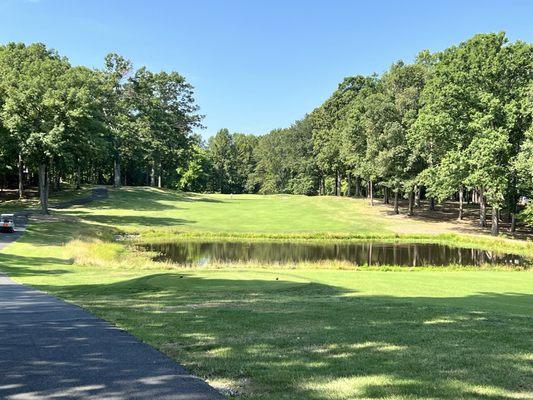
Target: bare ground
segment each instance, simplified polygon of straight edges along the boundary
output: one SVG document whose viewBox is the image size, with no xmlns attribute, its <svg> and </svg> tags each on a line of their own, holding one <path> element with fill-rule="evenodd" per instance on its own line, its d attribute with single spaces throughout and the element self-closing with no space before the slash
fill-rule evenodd
<svg viewBox="0 0 533 400">
<path fill-rule="evenodd" d="M 388 228 L 396 233 L 403 234 L 418 234 L 463 233 L 481 235 L 486 234 L 490 234 L 491 224 L 491 208 L 487 207 L 486 227 L 479 227 L 479 206 L 474 204 L 466 205 L 464 210 L 463 219 L 458 221 L 458 202 L 447 202 L 435 205 L 435 211 L 429 211 L 429 202 L 423 201 L 420 206 L 414 209 L 415 216 L 407 216 L 407 201 L 400 202 L 400 214 L 395 214 L 393 208 L 392 204 L 385 204 L 379 199 L 374 201 L 374 206 L 370 211 L 377 215 L 386 216 L 388 220 L 397 220 L 398 223 L 392 225 Z M 500 223 L 500 233 L 506 236 L 521 239 L 533 239 L 533 230 L 519 224 L 514 234 L 510 232 L 510 224 L 507 220 L 508 215 L 502 212 Z"/>
</svg>

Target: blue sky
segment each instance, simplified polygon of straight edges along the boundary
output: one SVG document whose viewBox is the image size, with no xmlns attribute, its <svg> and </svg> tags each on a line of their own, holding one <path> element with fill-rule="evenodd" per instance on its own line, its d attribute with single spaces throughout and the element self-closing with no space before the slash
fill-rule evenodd
<svg viewBox="0 0 533 400">
<path fill-rule="evenodd" d="M 476 33 L 506 31 L 510 40 L 533 41 L 533 0 L 398 1 L 348 1 L 198 0 L 193 1 L 45 0 L 0 0 L 0 44 L 12 41 L 43 42 L 69 58 L 72 63 L 100 67 L 106 53 L 117 52 L 132 60 L 137 67 L 144 65 L 154 70 L 177 70 L 195 86 L 200 110 L 205 115 L 203 136 L 208 137 L 223 127 L 240 132 L 260 134 L 275 128 L 287 126 L 323 102 L 346 75 L 381 73 L 393 62 L 400 59 L 411 61 L 421 49 L 436 51 L 466 39 Z"/>
</svg>

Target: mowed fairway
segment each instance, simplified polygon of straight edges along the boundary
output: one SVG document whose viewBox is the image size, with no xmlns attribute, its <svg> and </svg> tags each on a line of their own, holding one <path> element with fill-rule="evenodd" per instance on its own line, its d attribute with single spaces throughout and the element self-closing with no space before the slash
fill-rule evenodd
<svg viewBox="0 0 533 400">
<path fill-rule="evenodd" d="M 475 398 L 494 399 L 533 398 L 533 275 L 531 271 L 463 270 L 350 271 L 318 269 L 283 269 L 264 266 L 207 268 L 180 268 L 160 265 L 110 240 L 114 227 L 138 232 L 144 227 L 205 232 L 283 233 L 304 232 L 352 232 L 381 233 L 397 223 L 367 208 L 363 200 L 277 196 L 255 196 L 187 195 L 147 189 L 130 189 L 112 193 L 108 200 L 56 213 L 57 220 L 34 221 L 20 241 L 0 252 L 0 269 L 18 281 L 38 287 L 84 307 L 141 338 L 182 363 L 232 398 L 249 400 L 386 398 L 391 399 Z"/>
<path fill-rule="evenodd" d="M 393 222 L 368 207 L 366 200 L 360 199 L 330 197 L 315 197 L 284 195 L 231 195 L 180 193 L 150 188 L 125 188 L 118 191 L 110 191 L 110 198 L 97 207 L 78 208 L 66 212 L 70 215 L 78 216 L 88 220 L 128 230 L 136 230 L 148 228 L 171 227 L 175 230 L 192 231 L 260 233 L 342 232 L 348 232 L 366 234 L 392 232 Z"/>
</svg>

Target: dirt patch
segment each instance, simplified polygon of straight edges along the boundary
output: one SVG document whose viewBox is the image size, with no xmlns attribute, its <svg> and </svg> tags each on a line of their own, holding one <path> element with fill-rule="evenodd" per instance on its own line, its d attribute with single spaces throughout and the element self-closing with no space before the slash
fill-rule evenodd
<svg viewBox="0 0 533 400">
<path fill-rule="evenodd" d="M 458 220 L 458 203 L 452 202 L 447 202 L 436 205 L 434 212 L 429 209 L 429 202 L 422 202 L 420 207 L 414 209 L 415 216 L 407 216 L 407 202 L 400 202 L 400 214 L 395 214 L 392 205 L 382 204 L 378 200 L 372 208 L 374 214 L 386 217 L 391 226 L 387 227 L 392 231 L 399 234 L 431 234 L 454 233 L 485 235 L 490 234 L 490 230 L 491 220 L 490 215 L 491 211 L 488 207 L 487 214 L 487 227 L 479 227 L 479 210 L 478 206 L 473 204 L 465 206 L 462 220 Z M 533 239 L 533 231 L 523 226 L 518 226 L 515 233 L 510 233 L 510 224 L 507 220 L 507 215 L 503 214 L 500 223 L 500 232 L 507 236 L 520 239 Z"/>
</svg>

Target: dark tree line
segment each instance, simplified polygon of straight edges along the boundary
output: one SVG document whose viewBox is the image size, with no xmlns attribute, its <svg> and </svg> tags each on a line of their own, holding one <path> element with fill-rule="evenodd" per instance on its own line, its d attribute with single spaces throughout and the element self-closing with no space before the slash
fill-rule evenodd
<svg viewBox="0 0 533 400">
<path fill-rule="evenodd" d="M 201 125 L 191 86 L 178 72 L 152 72 L 143 67 L 135 70 L 130 61 L 116 54 L 109 54 L 105 59 L 104 68 L 100 70 L 71 65 L 67 59 L 42 44 L 10 43 L 0 47 L 0 145 L 2 187 L 16 185 L 22 198 L 25 186 L 38 184 L 42 209 L 45 214 L 48 210 L 48 195 L 50 188 L 58 190 L 62 181 L 71 181 L 78 187 L 84 182 L 113 185 L 117 187 L 123 184 L 150 184 L 154 186 L 174 186 L 179 179 L 178 170 L 189 163 L 190 154 L 198 143 L 198 138 L 191 131 Z"/>
<path fill-rule="evenodd" d="M 439 202 L 452 198 L 459 202 L 458 218 L 462 220 L 465 201 L 479 204 L 480 211 L 479 224 L 486 226 L 487 205 L 492 209 L 492 232 L 497 235 L 501 218 L 509 218 L 514 230 L 519 204 L 533 195 L 533 45 L 518 41 L 510 44 L 504 34 L 479 34 L 467 41 L 437 53 L 421 52 L 412 64 L 397 62 L 381 75 L 346 77 L 336 91 L 320 106 L 288 128 L 275 130 L 259 138 L 238 134 L 232 135 L 226 130 L 222 130 L 209 140 L 207 146 L 198 148 L 196 156 L 203 167 L 200 185 L 194 186 L 193 179 L 181 187 L 228 193 L 278 193 L 368 196 L 372 203 L 378 194 L 388 203 L 393 203 L 395 212 L 399 212 L 398 202 L 402 198 L 408 199 L 408 214 L 412 215 L 421 198 L 428 198 L 430 210 Z M 526 222 L 533 223 L 533 206 L 532 201 L 520 215 Z"/>
</svg>

